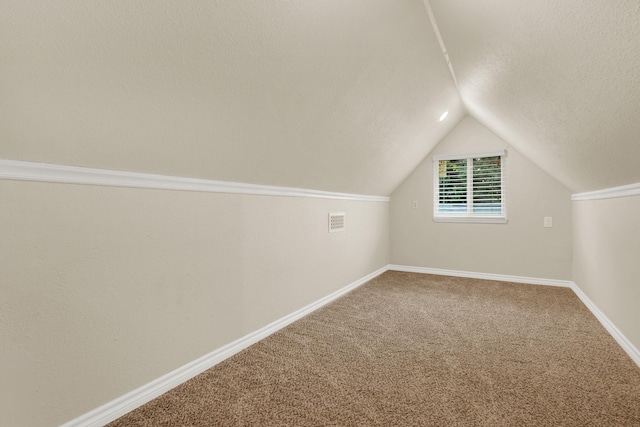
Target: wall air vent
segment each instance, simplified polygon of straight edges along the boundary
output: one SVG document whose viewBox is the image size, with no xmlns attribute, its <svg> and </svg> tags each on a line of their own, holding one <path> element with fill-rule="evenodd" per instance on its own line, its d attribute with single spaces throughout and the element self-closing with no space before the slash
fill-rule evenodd
<svg viewBox="0 0 640 427">
<path fill-rule="evenodd" d="M 337 232 L 345 230 L 345 212 L 336 212 L 334 213 L 329 213 L 328 221 L 329 233 Z"/>
</svg>

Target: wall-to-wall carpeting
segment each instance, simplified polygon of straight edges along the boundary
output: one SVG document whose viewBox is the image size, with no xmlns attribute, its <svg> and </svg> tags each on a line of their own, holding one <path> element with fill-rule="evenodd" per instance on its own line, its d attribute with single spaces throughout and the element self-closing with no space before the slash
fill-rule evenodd
<svg viewBox="0 0 640 427">
<path fill-rule="evenodd" d="M 400 425 L 640 425 L 640 371 L 570 289 L 389 271 L 340 299 L 302 319 L 110 424 L 110 426 L 164 426 L 377 425 L 381 426 Z"/>
</svg>

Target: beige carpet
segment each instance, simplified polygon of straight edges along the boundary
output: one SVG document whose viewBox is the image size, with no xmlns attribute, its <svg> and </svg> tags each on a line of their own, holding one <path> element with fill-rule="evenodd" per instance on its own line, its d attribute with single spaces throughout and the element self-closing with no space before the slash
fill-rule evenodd
<svg viewBox="0 0 640 427">
<path fill-rule="evenodd" d="M 570 289 L 397 272 L 387 272 L 342 298 L 295 323 L 110 424 L 110 426 L 524 426 L 640 426 L 640 371 Z"/>
</svg>

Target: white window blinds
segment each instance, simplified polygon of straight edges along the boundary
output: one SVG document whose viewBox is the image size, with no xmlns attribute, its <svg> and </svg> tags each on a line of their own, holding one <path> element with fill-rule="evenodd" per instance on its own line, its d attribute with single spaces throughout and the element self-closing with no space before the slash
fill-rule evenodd
<svg viewBox="0 0 640 427">
<path fill-rule="evenodd" d="M 494 153 L 476 154 L 461 156 L 434 156 L 434 221 L 481 222 L 506 222 L 506 209 L 504 185 L 505 175 L 504 171 L 505 151 Z"/>
</svg>

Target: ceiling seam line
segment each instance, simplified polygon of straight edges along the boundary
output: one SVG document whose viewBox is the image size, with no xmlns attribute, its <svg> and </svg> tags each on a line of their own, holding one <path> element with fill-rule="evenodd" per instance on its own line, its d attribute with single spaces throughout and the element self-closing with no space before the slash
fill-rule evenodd
<svg viewBox="0 0 640 427">
<path fill-rule="evenodd" d="M 455 73 L 442 37 L 430 4 L 429 0 L 423 0 L 426 9 L 433 29 L 444 57 L 452 78 L 457 91 L 461 101 L 464 109 L 468 113 L 466 106 L 462 97 Z"/>
</svg>

